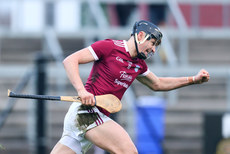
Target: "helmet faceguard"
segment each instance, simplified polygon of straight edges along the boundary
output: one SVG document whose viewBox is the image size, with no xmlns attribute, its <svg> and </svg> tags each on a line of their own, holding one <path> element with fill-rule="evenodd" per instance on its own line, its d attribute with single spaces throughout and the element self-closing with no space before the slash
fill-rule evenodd
<svg viewBox="0 0 230 154">
<path fill-rule="evenodd" d="M 137 43 L 140 44 L 144 43 L 146 40 L 155 39 L 156 41 L 155 45 L 158 50 L 161 43 L 161 40 L 163 36 L 158 27 L 152 23 L 144 20 L 142 20 L 140 21 L 135 23 L 133 27 L 133 31 L 131 35 L 132 35 L 134 36 L 134 40 L 137 53 L 137 57 L 141 59 L 146 59 L 147 57 L 143 52 L 139 52 L 137 45 Z M 144 31 L 146 34 L 145 39 L 141 41 L 139 41 L 138 42 L 137 35 L 140 31 Z"/>
</svg>

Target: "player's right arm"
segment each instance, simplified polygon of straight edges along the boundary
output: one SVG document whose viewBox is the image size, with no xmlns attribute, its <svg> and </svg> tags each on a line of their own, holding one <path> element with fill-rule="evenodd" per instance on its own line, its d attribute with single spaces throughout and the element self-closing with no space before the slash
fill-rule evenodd
<svg viewBox="0 0 230 154">
<path fill-rule="evenodd" d="M 79 64 L 83 64 L 91 62 L 95 60 L 93 56 L 90 52 L 88 48 L 85 48 L 76 52 L 75 52 L 67 57 L 63 60 L 63 64 L 66 71 L 68 77 L 71 83 L 76 90 L 78 94 L 79 97 L 81 98 L 82 104 L 89 105 L 93 105 L 95 104 L 94 95 L 88 92 L 85 88 L 80 76 L 79 69 Z"/>
</svg>

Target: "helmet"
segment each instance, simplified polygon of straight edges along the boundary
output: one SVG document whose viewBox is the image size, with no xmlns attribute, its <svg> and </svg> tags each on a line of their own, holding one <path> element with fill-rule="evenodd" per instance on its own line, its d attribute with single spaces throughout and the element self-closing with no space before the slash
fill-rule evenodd
<svg viewBox="0 0 230 154">
<path fill-rule="evenodd" d="M 160 30 L 157 26 L 150 22 L 148 21 L 142 20 L 140 21 L 135 23 L 133 27 L 133 31 L 131 35 L 134 35 L 135 44 L 138 55 L 138 58 L 142 59 L 146 59 L 147 58 L 144 53 L 140 53 L 138 50 L 137 45 L 137 34 L 141 31 L 144 31 L 146 34 L 146 36 L 144 40 L 140 42 L 138 42 L 140 44 L 144 43 L 147 40 L 153 39 L 152 38 L 156 40 L 156 44 L 154 45 L 159 46 L 161 44 L 161 40 L 163 36 Z"/>
</svg>

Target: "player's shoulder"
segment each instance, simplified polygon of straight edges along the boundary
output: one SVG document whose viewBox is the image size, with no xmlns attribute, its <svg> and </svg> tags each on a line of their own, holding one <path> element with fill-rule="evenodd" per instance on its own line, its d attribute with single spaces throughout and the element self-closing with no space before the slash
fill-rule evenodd
<svg viewBox="0 0 230 154">
<path fill-rule="evenodd" d="M 95 43 L 108 44 L 113 44 L 113 40 L 111 39 L 103 39 L 105 40 L 100 40 L 95 42 Z"/>
<path fill-rule="evenodd" d="M 101 40 L 97 41 L 93 44 L 91 45 L 95 46 L 96 44 L 96 46 L 105 47 L 110 47 L 114 45 L 113 40 L 111 39 L 104 39 L 106 40 Z"/>
<path fill-rule="evenodd" d="M 112 41 L 115 47 L 116 46 L 118 48 L 125 48 L 126 45 L 124 40 L 112 40 Z"/>
<path fill-rule="evenodd" d="M 120 40 L 108 39 L 104 39 L 106 40 L 101 40 L 100 42 L 106 45 L 106 44 L 119 47 L 125 47 L 125 44 L 124 40 Z"/>
<path fill-rule="evenodd" d="M 108 39 L 104 39 L 106 40 L 102 40 L 95 43 L 91 45 L 93 49 L 97 50 L 106 51 L 108 53 L 116 51 L 123 52 L 128 50 L 127 47 L 126 41 L 124 40 L 120 40 Z"/>
</svg>

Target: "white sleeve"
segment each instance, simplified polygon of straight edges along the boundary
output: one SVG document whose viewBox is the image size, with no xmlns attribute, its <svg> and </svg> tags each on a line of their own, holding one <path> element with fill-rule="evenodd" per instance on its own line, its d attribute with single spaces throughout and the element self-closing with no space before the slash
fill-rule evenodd
<svg viewBox="0 0 230 154">
<path fill-rule="evenodd" d="M 91 46 L 88 47 L 88 48 L 91 53 L 96 61 L 99 60 L 99 59 L 95 52 Z"/>
<path fill-rule="evenodd" d="M 150 73 L 150 70 L 148 68 L 147 71 L 143 73 L 138 75 L 139 76 L 145 76 Z"/>
</svg>

